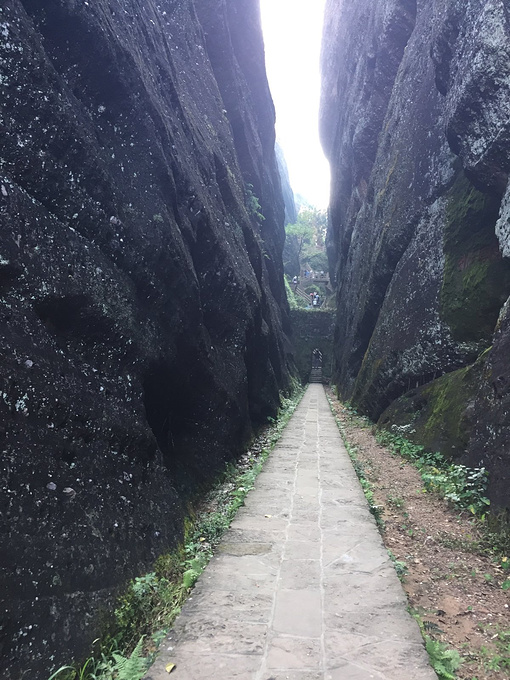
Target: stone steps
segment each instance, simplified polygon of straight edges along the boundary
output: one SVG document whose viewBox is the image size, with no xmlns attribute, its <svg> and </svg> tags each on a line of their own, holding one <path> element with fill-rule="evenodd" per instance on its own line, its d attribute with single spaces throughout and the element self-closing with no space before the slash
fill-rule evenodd
<svg viewBox="0 0 510 680">
<path fill-rule="evenodd" d="M 296 294 L 300 297 L 308 302 L 310 302 L 310 295 L 308 294 L 298 285 L 295 291 Z"/>
<path fill-rule="evenodd" d="M 309 383 L 322 383 L 322 368 L 313 368 L 310 374 Z"/>
</svg>

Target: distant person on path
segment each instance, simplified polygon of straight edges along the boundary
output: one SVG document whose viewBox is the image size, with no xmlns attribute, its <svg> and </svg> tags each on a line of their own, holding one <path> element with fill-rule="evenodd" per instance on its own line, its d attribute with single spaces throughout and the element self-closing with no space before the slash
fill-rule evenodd
<svg viewBox="0 0 510 680">
<path fill-rule="evenodd" d="M 294 288 L 294 292 L 296 292 L 298 287 L 298 277 L 296 276 L 294 276 L 292 281 Z"/>
</svg>

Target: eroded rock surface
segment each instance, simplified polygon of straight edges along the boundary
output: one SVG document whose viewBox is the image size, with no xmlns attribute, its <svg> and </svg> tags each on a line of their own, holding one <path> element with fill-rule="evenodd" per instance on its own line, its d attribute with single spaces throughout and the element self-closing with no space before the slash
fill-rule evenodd
<svg viewBox="0 0 510 680">
<path fill-rule="evenodd" d="M 0 423 L 2 458 L 2 595 L 2 678 L 43 677 L 49 668 L 86 653 L 97 632 L 98 607 L 109 604 L 116 587 L 151 565 L 155 557 L 175 545 L 182 535 L 183 496 L 211 477 L 220 464 L 238 453 L 255 426 L 276 412 L 279 391 L 288 385 L 286 332 L 289 326 L 282 271 L 284 206 L 274 152 L 274 112 L 265 76 L 257 3 L 226 0 L 101 0 L 77 3 L 72 0 L 5 0 L 0 9 L 0 88 L 2 145 L 0 171 L 0 277 L 2 345 Z"/>
<path fill-rule="evenodd" d="M 324 76 L 321 127 L 323 143 L 332 167 L 332 200 L 328 251 L 339 289 L 336 337 L 337 380 L 341 393 L 375 419 L 401 395 L 471 364 L 496 340 L 485 362 L 484 379 L 467 395 L 461 417 L 466 429 L 456 445 L 461 459 L 473 465 L 486 465 L 491 471 L 490 497 L 496 506 L 508 506 L 508 429 L 506 415 L 510 401 L 505 392 L 509 362 L 504 353 L 506 339 L 505 310 L 494 338 L 498 316 L 510 292 L 510 268 L 508 260 L 508 195 L 504 200 L 510 166 L 510 82 L 508 77 L 510 42 L 509 9 L 503 0 L 429 2 L 410 0 L 388 0 L 380 3 L 345 1 L 341 6 L 331 1 L 327 4 L 323 56 Z M 429 394 L 442 394 L 440 386 Z M 435 417 L 442 406 L 434 404 Z M 445 449 L 452 451 L 451 439 Z"/>
</svg>

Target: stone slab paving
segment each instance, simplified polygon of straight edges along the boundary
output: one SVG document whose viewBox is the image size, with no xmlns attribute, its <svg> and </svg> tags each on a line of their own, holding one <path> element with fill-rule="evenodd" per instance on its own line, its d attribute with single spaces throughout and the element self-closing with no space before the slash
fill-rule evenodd
<svg viewBox="0 0 510 680">
<path fill-rule="evenodd" d="M 168 638 L 162 644 L 160 656 L 147 675 L 147 680 L 404 680 L 438 680 L 429 663 L 417 625 L 406 610 L 406 598 L 370 512 L 328 404 L 322 385 L 310 385 L 280 440 L 215 555 L 201 577 Z M 170 676 L 165 669 L 169 662 L 177 665 Z"/>
</svg>

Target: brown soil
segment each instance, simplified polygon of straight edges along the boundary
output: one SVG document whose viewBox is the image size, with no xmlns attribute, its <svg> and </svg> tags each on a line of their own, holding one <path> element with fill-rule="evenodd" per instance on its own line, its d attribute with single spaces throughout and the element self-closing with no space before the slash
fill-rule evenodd
<svg viewBox="0 0 510 680">
<path fill-rule="evenodd" d="M 501 586 L 510 573 L 501 568 L 502 559 L 481 549 L 484 527 L 467 512 L 461 512 L 437 496 L 424 492 L 420 473 L 410 464 L 377 443 L 370 421 L 355 416 L 336 400 L 329 389 L 328 395 L 342 425 L 346 439 L 355 450 L 366 477 L 373 484 L 374 504 L 379 505 L 384 523 L 383 540 L 398 562 L 406 563 L 407 572 L 402 580 L 412 610 L 419 614 L 425 625 L 425 634 L 457 650 L 465 660 L 457 672 L 457 677 L 468 680 L 492 680 L 510 677 L 510 620 L 509 615 L 510 591 L 504 591 Z"/>
</svg>

